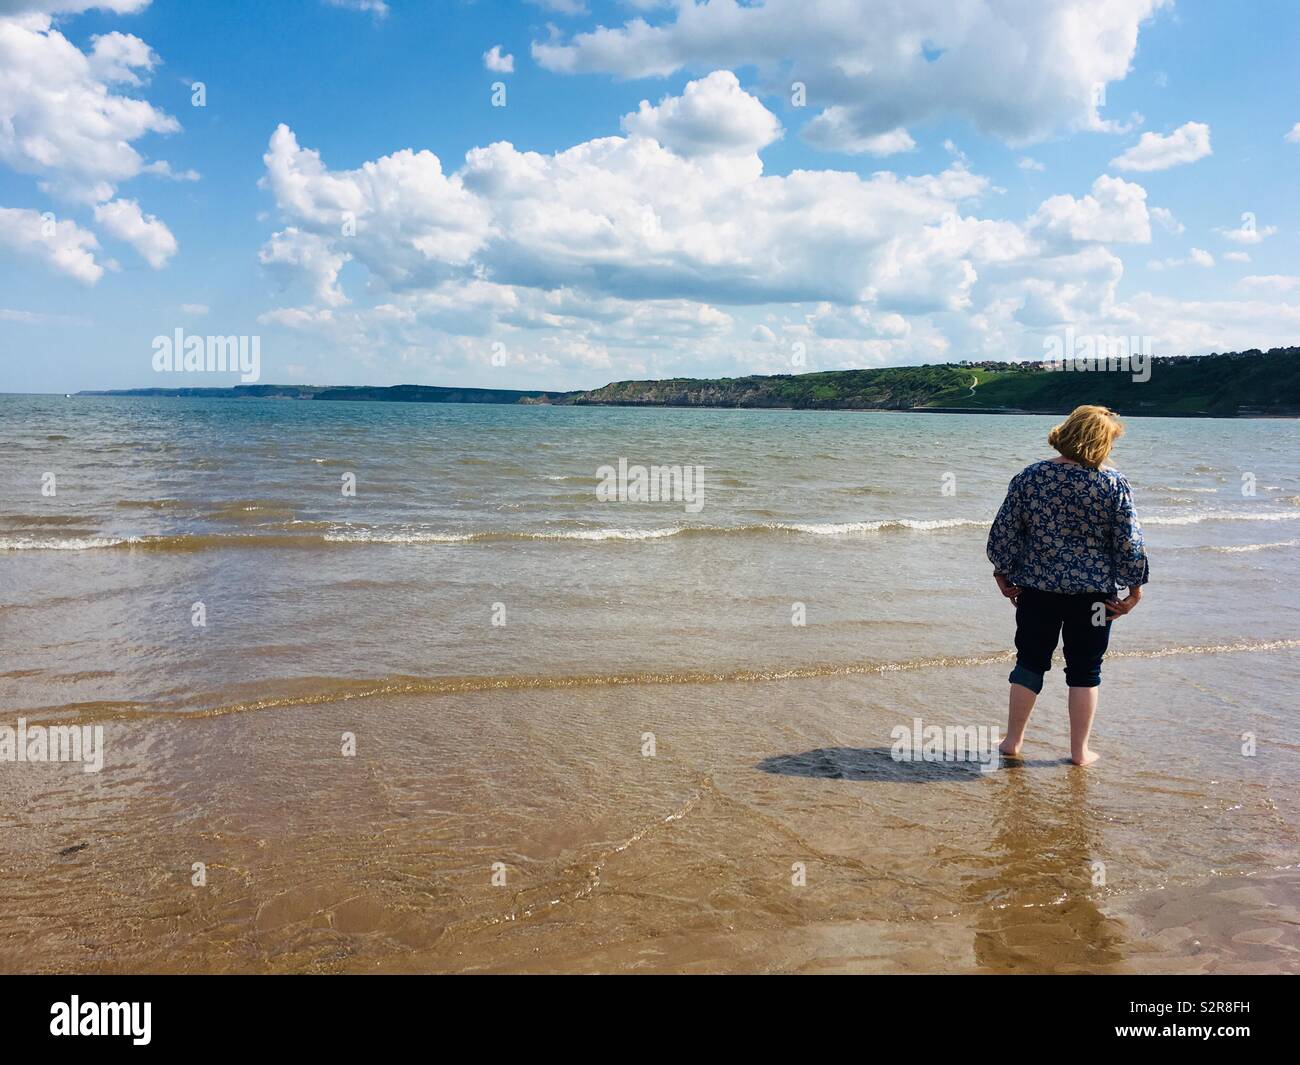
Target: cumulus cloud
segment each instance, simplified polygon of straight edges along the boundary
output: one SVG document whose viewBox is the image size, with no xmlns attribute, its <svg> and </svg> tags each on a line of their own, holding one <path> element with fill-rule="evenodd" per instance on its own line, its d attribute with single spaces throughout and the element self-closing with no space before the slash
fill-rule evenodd
<svg viewBox="0 0 1300 1065">
<path fill-rule="evenodd" d="M 259 253 L 259 261 L 273 273 L 278 272 L 287 286 L 300 277 L 309 280 L 310 296 L 315 302 L 328 306 L 338 306 L 349 302 L 338 285 L 339 272 L 350 256 L 332 248 L 329 241 L 317 234 L 303 231 L 291 226 L 273 235 Z"/>
<path fill-rule="evenodd" d="M 144 214 L 137 202 L 129 199 L 120 199 L 97 205 L 94 209 L 94 218 L 107 233 L 131 245 L 154 270 L 162 269 L 177 250 L 177 242 L 168 227 L 154 216 Z"/>
<path fill-rule="evenodd" d="M 520 151 L 504 141 L 468 152 L 463 168 L 448 177 L 433 153 L 402 151 L 351 171 L 327 171 L 316 152 L 299 147 L 290 129 L 279 127 L 267 155 L 267 181 L 288 221 L 351 255 L 394 290 L 426 286 L 451 278 L 477 276 L 507 284 L 539 288 L 567 287 L 624 298 L 695 299 L 737 304 L 808 299 L 855 300 L 897 298 L 911 306 L 959 304 L 973 274 L 967 258 L 998 257 L 1007 232 L 959 216 L 958 203 L 982 195 L 988 183 L 958 165 L 934 177 L 902 178 L 885 172 L 865 179 L 850 173 L 799 171 L 787 177 L 764 176 L 757 155 L 706 154 L 682 156 L 646 136 L 600 138 L 551 155 Z M 693 152 L 700 146 L 674 126 L 678 146 Z M 355 218 L 355 236 L 342 237 L 345 214 Z M 654 114 L 680 116 L 669 100 Z"/>
<path fill-rule="evenodd" d="M 1034 171 L 1041 172 L 1045 171 L 1045 165 L 1031 157 L 1026 156 L 1019 159 L 1017 166 L 1021 169 L 1027 171 Z"/>
<path fill-rule="evenodd" d="M 1186 350 L 1183 339 L 1212 337 L 1222 347 L 1224 333 L 1199 306 L 1194 329 L 1179 318 L 1179 303 L 1144 295 L 1120 298 L 1124 264 L 1110 246 L 1151 242 L 1151 217 L 1167 228 L 1177 220 L 1148 208 L 1143 186 L 1111 175 L 1099 175 L 1085 194 L 1052 196 L 1019 221 L 980 217 L 981 204 L 994 190 L 954 146 L 950 165 L 938 173 L 905 177 L 885 171 L 866 176 L 832 169 L 765 174 L 760 153 L 778 128 L 767 110 L 732 77 L 705 76 L 683 91 L 624 117 L 624 135 L 601 137 L 550 153 L 521 151 L 505 141 L 473 149 L 448 168 L 432 152 L 403 149 L 350 169 L 333 169 L 285 125 L 273 132 L 264 161 L 278 222 L 261 255 L 294 303 L 265 312 L 263 323 L 299 331 L 361 359 L 417 361 L 431 373 L 453 366 L 491 370 L 495 343 L 517 378 L 553 387 L 615 377 L 742 371 L 791 372 L 791 343 L 805 345 L 807 370 L 974 357 L 1031 357 L 1041 351 L 1041 336 L 1070 324 L 1089 331 L 1157 336 L 1167 350 Z M 1291 311 L 1281 306 L 1266 314 L 1260 314 L 1237 338 L 1244 344 L 1273 342 L 1290 328 Z"/>
<path fill-rule="evenodd" d="M 1191 163 L 1212 154 L 1209 125 L 1203 123 L 1187 122 L 1169 135 L 1162 135 L 1151 132 L 1144 133 L 1137 144 L 1111 160 L 1111 165 L 1120 170 L 1146 172 L 1163 170 L 1175 166 Z"/>
<path fill-rule="evenodd" d="M 1028 6 L 1016 0 L 882 0 L 868 5 L 831 0 L 767 0 L 762 5 L 712 0 L 706 3 L 681 4 L 656 25 L 638 16 L 621 25 L 533 42 L 532 55 L 544 68 L 565 73 L 607 72 L 624 78 L 663 77 L 679 72 L 754 66 L 774 92 L 786 93 L 792 80 L 806 83 L 810 104 L 822 110 L 810 132 L 818 143 L 835 146 L 892 134 L 896 145 L 906 127 L 962 118 L 986 133 L 1017 143 L 1043 138 L 1060 129 L 1108 129 L 1097 109 L 1100 88 L 1127 75 L 1142 23 L 1167 4 L 1165 0 L 1045 0 Z"/>
<path fill-rule="evenodd" d="M 96 236 L 69 220 L 57 220 L 51 215 L 43 215 L 33 210 L 0 207 L 0 250 L 24 258 L 38 261 L 57 272 L 86 284 L 95 284 L 105 271 L 95 260 L 94 252 L 99 246 Z"/>
<path fill-rule="evenodd" d="M 1089 194 L 1077 199 L 1069 194 L 1056 195 L 1043 202 L 1030 222 L 1034 229 L 1051 238 L 1083 242 L 1149 243 L 1151 239 L 1150 221 L 1146 205 L 1146 192 L 1142 186 L 1103 174 L 1096 179 Z"/>
<path fill-rule="evenodd" d="M 655 107 L 642 99 L 638 111 L 624 116 L 621 126 L 630 133 L 651 138 L 683 157 L 714 154 L 749 155 L 757 152 L 783 135 L 780 122 L 758 99 L 744 91 L 733 72 L 716 70 L 703 79 L 689 82 L 681 96 L 667 96 Z"/>
<path fill-rule="evenodd" d="M 139 91 L 160 60 L 142 39 L 116 30 L 91 37 L 86 52 L 69 41 L 55 26 L 53 17 L 95 9 L 125 15 L 145 8 L 149 0 L 0 0 L 0 162 L 17 172 L 35 177 L 43 193 L 92 207 L 95 220 L 105 233 L 132 245 L 150 266 L 160 270 L 177 250 L 176 240 L 166 225 L 153 215 L 146 215 L 135 199 L 115 199 L 118 184 L 145 173 L 172 180 L 198 180 L 195 171 L 175 171 L 167 160 L 147 161 L 131 143 L 151 133 L 168 134 L 181 128 L 174 118 L 135 95 L 125 95 L 120 89 Z M 9 244 L 44 259 L 60 272 L 92 285 L 103 275 L 103 267 L 94 261 L 95 236 L 67 221 L 36 245 L 24 240 L 27 213 L 9 211 Z"/>
<path fill-rule="evenodd" d="M 290 264 L 294 255 L 308 254 L 314 264 L 321 260 L 305 250 L 303 233 L 315 233 L 320 248 L 357 258 L 392 288 L 430 284 L 446 277 L 463 275 L 471 267 L 471 258 L 489 239 L 490 211 L 482 199 L 466 190 L 460 175 L 445 176 L 438 158 L 432 152 L 403 150 L 351 171 L 328 172 L 316 151 L 301 148 L 289 127 L 279 125 L 263 158 L 267 168 L 264 182 L 295 229 L 294 250 L 272 251 L 272 263 Z"/>
<path fill-rule="evenodd" d="M 116 32 L 93 38 L 90 52 L 84 53 L 52 26 L 47 15 L 32 15 L 19 18 L 0 18 L 0 161 L 14 170 L 44 178 L 49 189 L 90 203 L 111 198 L 117 184 L 144 171 L 147 163 L 131 143 L 149 133 L 171 133 L 180 129 L 176 120 L 144 100 L 115 93 L 113 85 L 135 86 L 156 66 L 157 56 L 138 38 Z"/>
<path fill-rule="evenodd" d="M 514 57 L 510 54 L 503 54 L 500 45 L 493 45 L 488 51 L 484 52 L 482 58 L 485 67 L 489 72 L 504 73 L 514 73 Z"/>
</svg>

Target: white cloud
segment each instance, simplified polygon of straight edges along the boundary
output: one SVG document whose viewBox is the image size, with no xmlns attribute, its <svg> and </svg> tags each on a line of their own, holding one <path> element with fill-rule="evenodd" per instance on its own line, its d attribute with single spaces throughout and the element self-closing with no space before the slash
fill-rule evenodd
<svg viewBox="0 0 1300 1065">
<path fill-rule="evenodd" d="M 528 0 L 534 5 L 555 13 L 568 16 L 576 16 L 587 13 L 586 4 L 581 0 Z M 649 7 L 655 4 L 642 1 L 636 6 Z"/>
<path fill-rule="evenodd" d="M 142 99 L 116 94 L 114 84 L 137 86 L 158 62 L 148 46 L 137 38 L 116 32 L 93 38 L 90 53 L 83 53 L 52 26 L 47 15 L 30 15 L 19 18 L 0 18 L 0 161 L 19 172 L 43 177 L 51 190 L 89 203 L 111 198 L 117 183 L 140 174 L 147 164 L 131 143 L 149 133 L 171 133 L 180 129 L 176 120 Z"/>
<path fill-rule="evenodd" d="M 1253 214 L 1247 213 L 1242 216 L 1242 223 L 1237 229 L 1229 229 L 1222 227 L 1216 227 L 1215 232 L 1219 233 L 1224 239 L 1239 245 L 1254 245 L 1275 234 L 1277 230 L 1275 226 L 1267 226 L 1259 227 Z"/>
<path fill-rule="evenodd" d="M 1162 260 L 1153 260 L 1147 263 L 1149 269 L 1156 271 L 1188 265 L 1204 268 L 1211 268 L 1216 264 L 1213 256 L 1207 251 L 1197 248 L 1192 248 L 1186 258 L 1169 258 Z"/>
<path fill-rule="evenodd" d="M 205 304 L 195 303 L 185 303 L 180 306 L 180 310 L 186 314 L 196 316 L 202 316 L 208 314 L 210 310 L 209 306 Z"/>
<path fill-rule="evenodd" d="M 1030 221 L 1032 227 L 1049 237 L 1074 241 L 1150 243 L 1151 235 L 1145 188 L 1139 185 L 1103 174 L 1096 179 L 1089 194 L 1077 199 L 1067 194 L 1056 195 L 1044 201 Z"/>
<path fill-rule="evenodd" d="M 139 12 L 149 5 L 150 0 L 0 0 L 0 17 L 18 14 L 39 13 L 50 15 L 61 14 L 77 14 L 90 10 L 97 10 L 119 14 L 131 14 Z"/>
<path fill-rule="evenodd" d="M 1300 290 L 1300 276 L 1288 275 L 1252 275 L 1241 279 L 1240 284 L 1244 287 L 1267 292 L 1282 293 Z"/>
<path fill-rule="evenodd" d="M 87 52 L 70 42 L 54 25 L 53 16 L 98 9 L 123 15 L 143 9 L 149 0 L 48 0 L 0 0 L 0 162 L 17 172 L 33 176 L 44 193 L 93 207 L 94 219 L 109 235 L 130 243 L 153 268 L 161 269 L 176 251 L 176 240 L 164 222 L 143 212 L 135 199 L 114 199 L 119 184 L 146 172 L 170 180 L 198 180 L 193 170 L 175 171 L 166 160 L 147 161 L 131 143 L 152 133 L 165 134 L 180 130 L 175 119 L 138 96 L 119 93 L 119 86 L 138 93 L 159 61 L 144 40 L 115 30 L 91 37 Z M 103 272 L 90 250 L 98 245 L 92 235 L 68 223 L 60 223 L 53 253 L 45 257 L 58 270 L 92 284 Z"/>
<path fill-rule="evenodd" d="M 1156 207 L 1150 209 L 1150 214 L 1162 227 L 1166 231 L 1174 235 L 1180 235 L 1185 231 L 1185 227 L 1173 214 L 1170 210 L 1162 207 Z"/>
<path fill-rule="evenodd" d="M 695 299 L 744 304 L 768 300 L 896 298 L 911 306 L 960 304 L 973 272 L 966 258 L 998 258 L 1006 239 L 1018 240 L 1016 227 L 961 219 L 956 205 L 986 191 L 987 183 L 958 165 L 937 176 L 901 179 L 887 172 L 864 179 L 850 173 L 799 171 L 787 177 L 764 177 L 758 155 L 708 154 L 684 158 L 646 137 L 596 139 L 551 156 L 518 151 L 504 141 L 470 151 L 461 171 L 446 177 L 433 153 L 402 151 L 352 171 L 328 172 L 315 152 L 300 148 L 290 130 L 281 126 L 272 139 L 266 180 L 289 224 L 316 233 L 324 245 L 351 255 L 394 290 L 424 287 L 455 277 L 481 276 L 506 284 L 543 288 L 567 287 L 624 298 Z M 356 217 L 355 237 L 340 237 L 344 211 Z M 678 115 L 670 105 L 655 113 Z"/>
<path fill-rule="evenodd" d="M 320 248 L 309 252 L 298 235 L 287 239 L 299 246 L 272 249 L 270 262 L 290 266 L 297 256 L 310 269 L 317 285 L 326 277 L 326 291 L 333 291 L 327 266 L 320 256 L 324 251 L 358 259 L 389 287 L 398 288 L 426 285 L 468 272 L 473 256 L 489 241 L 490 210 L 480 197 L 467 191 L 460 176 L 445 177 L 439 159 L 432 152 L 403 150 L 351 171 L 328 172 L 315 151 L 300 148 L 290 128 L 281 124 L 272 135 L 264 161 L 268 172 L 263 180 L 294 229 L 317 234 Z M 346 229 L 355 229 L 355 236 L 342 236 Z"/>
<path fill-rule="evenodd" d="M 493 344 L 503 345 L 513 380 L 574 387 L 622 377 L 790 370 L 790 343 L 805 343 L 810 369 L 942 360 L 953 357 L 1031 357 L 1042 352 L 1041 337 L 1069 325 L 1095 332 L 1152 335 L 1169 351 L 1194 351 L 1193 341 L 1223 347 L 1226 330 L 1199 304 L 1183 320 L 1180 302 L 1142 294 L 1120 298 L 1124 264 L 1108 245 L 1150 243 L 1152 215 L 1167 227 L 1177 221 L 1148 209 L 1143 186 L 1111 175 L 1099 175 L 1085 195 L 1051 196 L 1020 222 L 978 217 L 981 200 L 994 191 L 956 149 L 946 170 L 912 177 L 825 169 L 766 175 L 759 153 L 778 127 L 734 79 L 717 77 L 624 117 L 627 135 L 599 137 L 550 154 L 520 151 L 505 141 L 474 149 L 451 171 L 432 152 L 403 149 L 348 170 L 333 170 L 286 127 L 276 129 L 264 159 L 278 223 L 261 256 L 293 299 L 261 316 L 266 325 L 304 332 L 322 347 L 411 380 L 414 365 L 430 376 L 494 380 Z M 1295 319 L 1289 307 L 1255 300 L 1252 318 L 1212 305 L 1240 331 L 1230 346 L 1281 342 Z M 1204 265 L 1214 257 L 1196 248 L 1184 262 Z"/>
<path fill-rule="evenodd" d="M 1143 134 L 1138 143 L 1110 161 L 1119 170 L 1146 172 L 1162 170 L 1196 161 L 1212 154 L 1210 139 L 1210 127 L 1205 123 L 1188 122 L 1167 136 L 1149 132 Z"/>
<path fill-rule="evenodd" d="M 377 20 L 385 18 L 389 13 L 389 8 L 385 0 L 324 0 L 325 4 L 330 7 L 370 14 Z"/>
<path fill-rule="evenodd" d="M 868 154 L 879 157 L 916 150 L 916 143 L 904 127 L 900 127 L 880 133 L 866 135 L 858 132 L 853 117 L 846 107 L 832 106 L 825 109 L 804 127 L 802 134 L 807 142 L 821 149 L 849 154 Z"/>
<path fill-rule="evenodd" d="M 151 267 L 156 270 L 162 269 L 177 250 L 178 245 L 172 233 L 165 224 L 152 215 L 145 215 L 136 201 L 128 199 L 120 199 L 97 205 L 94 209 L 94 217 L 107 233 L 133 246 Z"/>
<path fill-rule="evenodd" d="M 57 220 L 32 210 L 0 207 L 0 250 L 42 262 L 53 270 L 87 284 L 95 284 L 105 271 L 95 260 L 93 252 L 99 247 L 96 236 L 69 220 Z"/>
<path fill-rule="evenodd" d="M 259 253 L 259 261 L 273 272 L 277 272 L 290 285 L 299 275 L 309 280 L 312 300 L 327 306 L 338 306 L 349 302 L 337 283 L 340 271 L 350 256 L 331 247 L 329 241 L 317 234 L 303 231 L 291 226 L 273 235 Z"/>
<path fill-rule="evenodd" d="M 532 55 L 545 68 L 566 73 L 607 72 L 626 78 L 665 76 L 678 72 L 754 66 L 775 93 L 787 94 L 792 79 L 806 83 L 813 106 L 840 109 L 822 123 L 833 124 L 842 137 L 871 138 L 919 124 L 964 118 L 986 133 L 1017 143 L 1042 138 L 1060 129 L 1108 128 L 1096 109 L 1096 88 L 1125 77 L 1135 52 L 1140 24 L 1165 4 L 1163 0 L 1113 0 L 1101 5 L 1084 0 L 1043 0 L 1030 6 L 1015 0 L 882 0 L 868 5 L 831 0 L 767 0 L 763 5 L 714 0 L 703 4 L 681 4 L 657 26 L 635 17 L 618 28 L 601 27 L 566 38 L 557 34 L 532 44 Z"/>
<path fill-rule="evenodd" d="M 199 181 L 202 177 L 198 172 L 191 169 L 176 172 L 166 160 L 159 160 L 144 166 L 144 172 L 167 180 L 185 182 Z"/>
<path fill-rule="evenodd" d="M 1223 258 L 1226 261 L 1241 263 L 1247 263 L 1251 262 L 1251 257 L 1247 252 L 1234 251 L 1224 253 Z"/>
<path fill-rule="evenodd" d="M 760 101 L 742 89 L 736 76 L 731 71 L 716 71 L 701 79 L 687 83 L 682 96 L 665 96 L 656 107 L 642 99 L 638 111 L 622 117 L 622 127 L 630 133 L 651 138 L 682 157 L 716 154 L 752 155 L 782 136 L 781 123 Z"/>
<path fill-rule="evenodd" d="M 489 71 L 499 73 L 514 73 L 514 57 L 510 54 L 503 54 L 499 44 L 491 47 L 488 51 L 484 52 L 482 58 L 485 68 Z"/>
<path fill-rule="evenodd" d="M 1023 170 L 1041 172 L 1045 171 L 1045 166 L 1037 160 L 1027 156 L 1019 159 L 1017 166 Z"/>
<path fill-rule="evenodd" d="M 1300 122 L 1297 122 L 1285 136 L 1284 139 L 1291 143 L 1300 143 Z"/>
<path fill-rule="evenodd" d="M 1159 350 L 1180 353 L 1202 353 L 1294 345 L 1296 336 L 1300 334 L 1300 303 L 1272 303 L 1261 300 L 1239 300 L 1188 301 L 1141 292 L 1130 298 L 1123 308 L 1130 329 L 1126 331 L 1118 321 L 1106 330 L 1120 335 L 1141 334 L 1158 338 Z"/>
</svg>

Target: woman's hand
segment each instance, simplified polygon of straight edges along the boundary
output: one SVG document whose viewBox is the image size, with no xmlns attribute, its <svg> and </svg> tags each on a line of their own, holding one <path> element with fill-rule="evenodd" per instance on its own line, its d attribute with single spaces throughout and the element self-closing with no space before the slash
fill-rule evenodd
<svg viewBox="0 0 1300 1065">
<path fill-rule="evenodd" d="M 1141 585 L 1130 588 L 1127 596 L 1122 600 L 1114 598 L 1105 601 L 1108 609 L 1108 618 L 1111 620 L 1129 613 L 1140 602 L 1142 595 Z"/>
<path fill-rule="evenodd" d="M 1020 593 L 1020 588 L 1009 581 L 1003 574 L 994 572 L 994 578 L 1001 593 L 1010 600 L 1011 604 L 1014 606 Z"/>
</svg>

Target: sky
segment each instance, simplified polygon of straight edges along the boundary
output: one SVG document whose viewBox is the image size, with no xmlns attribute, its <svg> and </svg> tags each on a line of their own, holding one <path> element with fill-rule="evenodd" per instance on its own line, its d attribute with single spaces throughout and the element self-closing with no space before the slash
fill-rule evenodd
<svg viewBox="0 0 1300 1065">
<path fill-rule="evenodd" d="M 261 383 L 450 385 L 574 390 L 626 379 L 779 373 L 952 361 L 1040 359 L 1054 337 L 1140 337 L 1159 355 L 1300 344 L 1300 81 L 1294 58 L 1300 6 L 1288 0 L 1038 0 L 699 0 L 284 0 L 276 3 L 184 0 L 0 0 L 0 392 L 232 385 L 233 373 L 157 371 L 155 337 L 258 337 Z"/>
</svg>

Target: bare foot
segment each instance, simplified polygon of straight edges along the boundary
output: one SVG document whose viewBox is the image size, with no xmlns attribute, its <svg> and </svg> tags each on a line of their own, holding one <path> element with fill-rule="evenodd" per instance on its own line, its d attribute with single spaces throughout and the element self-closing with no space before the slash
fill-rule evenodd
<svg viewBox="0 0 1300 1065">
<path fill-rule="evenodd" d="M 1001 754 L 1010 757 L 1018 757 L 1021 749 L 1021 743 L 1014 744 L 1008 739 L 1004 739 L 1000 744 L 998 749 Z"/>
<path fill-rule="evenodd" d="M 1079 766 L 1087 766 L 1092 764 L 1099 760 L 1100 755 L 1090 750 L 1085 750 L 1080 758 L 1071 757 L 1072 763 Z"/>
</svg>

